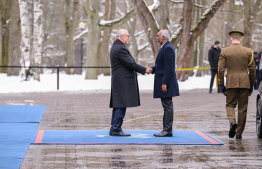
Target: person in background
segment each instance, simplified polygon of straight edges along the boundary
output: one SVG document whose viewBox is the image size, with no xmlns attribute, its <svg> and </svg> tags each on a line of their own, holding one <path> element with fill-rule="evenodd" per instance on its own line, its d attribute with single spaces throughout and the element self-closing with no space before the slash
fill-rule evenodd
<svg viewBox="0 0 262 169">
<path fill-rule="evenodd" d="M 261 59 L 262 57 L 262 48 L 261 48 L 259 53 L 258 54 L 258 58 Z"/>
<path fill-rule="evenodd" d="M 210 84 L 209 93 L 212 93 L 212 90 L 215 77 L 217 75 L 218 71 L 218 64 L 221 51 L 220 47 L 220 43 L 217 39 L 214 43 L 214 44 L 211 48 L 208 53 L 208 58 L 211 69 L 211 79 Z M 219 85 L 218 86 L 218 93 L 221 93 L 221 89 Z"/>
<path fill-rule="evenodd" d="M 256 67 L 255 65 L 256 73 L 256 81 L 254 86 L 254 90 L 257 90 L 261 81 L 261 76 L 259 74 L 259 69 L 260 59 L 258 57 L 258 53 L 256 52 L 253 53 L 255 63 Z"/>
</svg>

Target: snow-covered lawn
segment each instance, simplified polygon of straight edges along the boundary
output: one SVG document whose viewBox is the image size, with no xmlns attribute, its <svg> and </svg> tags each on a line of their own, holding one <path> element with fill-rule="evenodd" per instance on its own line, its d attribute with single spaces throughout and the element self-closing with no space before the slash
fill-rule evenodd
<svg viewBox="0 0 262 169">
<path fill-rule="evenodd" d="M 8 76 L 5 74 L 0 74 L 0 93 L 21 92 L 38 92 L 53 91 L 57 91 L 57 74 L 41 74 L 41 80 L 40 82 L 33 80 L 33 78 L 29 81 L 21 81 L 20 76 Z M 84 75 L 67 75 L 63 73 L 60 73 L 59 90 L 62 91 L 79 91 L 84 90 L 88 91 L 92 90 L 110 91 L 111 83 L 111 77 L 109 76 L 99 75 L 97 80 L 85 80 Z M 179 82 L 179 86 L 180 90 L 187 90 L 199 88 L 199 89 L 204 88 L 208 90 L 211 76 L 210 75 L 206 75 L 202 77 L 189 77 L 188 81 L 183 82 Z M 154 75 L 138 75 L 139 87 L 140 91 L 147 90 L 153 90 Z"/>
</svg>

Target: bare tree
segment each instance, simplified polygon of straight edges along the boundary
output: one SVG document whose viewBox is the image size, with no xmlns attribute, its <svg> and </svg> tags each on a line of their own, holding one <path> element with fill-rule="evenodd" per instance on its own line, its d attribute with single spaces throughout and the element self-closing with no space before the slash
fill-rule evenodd
<svg viewBox="0 0 262 169">
<path fill-rule="evenodd" d="M 169 14 L 170 2 L 169 0 L 161 0 L 159 3 L 159 7 L 157 9 L 155 13 L 155 15 L 158 15 L 158 17 L 156 17 L 159 22 L 159 25 L 161 29 L 170 29 L 170 18 Z"/>
<path fill-rule="evenodd" d="M 20 44 L 21 52 L 21 66 L 26 66 L 27 67 L 26 69 L 23 67 L 21 71 L 21 78 L 23 78 L 27 76 L 28 72 L 25 71 L 27 71 L 29 66 L 30 66 L 30 54 L 31 48 L 30 44 L 31 30 L 29 17 L 28 10 L 28 5 L 27 0 L 19 0 L 20 13 L 21 27 L 21 37 L 22 35 L 21 42 L 21 46 Z"/>
<path fill-rule="evenodd" d="M 110 27 L 104 27 L 106 28 L 102 29 L 103 33 L 101 43 L 100 47 L 99 45 L 98 64 L 100 66 L 108 66 L 110 65 L 109 52 L 109 47 L 112 30 L 112 28 Z M 106 0 L 105 4 L 105 8 L 104 19 L 107 20 L 112 20 L 115 18 L 116 12 L 116 4 L 115 0 Z M 103 73 L 105 75 L 110 75 L 110 69 L 101 69 L 99 73 Z"/>
<path fill-rule="evenodd" d="M 257 0 L 253 3 L 256 5 L 250 5 L 250 0 L 243 0 L 244 4 L 244 34 L 245 38 L 243 40 L 243 45 L 250 48 L 252 47 L 251 43 L 252 39 L 252 34 L 254 26 L 254 22 L 256 17 L 256 13 L 259 11 L 259 7 L 261 4 L 261 0 Z"/>
<path fill-rule="evenodd" d="M 9 27 L 9 41 L 5 42 L 8 43 L 8 53 L 7 57 L 8 59 L 8 63 L 5 65 L 15 65 L 15 66 L 20 64 L 21 52 L 20 47 L 21 39 L 21 35 L 20 16 L 18 12 L 17 12 L 19 9 L 19 5 L 17 0 L 11 0 L 10 16 Z M 19 75 L 19 73 L 20 69 L 16 68 L 8 68 L 7 73 L 8 76 L 13 75 Z"/>
<path fill-rule="evenodd" d="M 31 65 L 34 66 L 41 66 L 42 52 L 42 48 L 43 36 L 42 38 L 43 32 L 42 25 L 43 19 L 42 21 L 43 13 L 42 0 L 34 0 L 34 21 L 33 40 L 32 56 Z M 35 68 L 34 67 L 33 72 L 34 79 L 40 81 L 40 72 L 39 68 Z"/>
<path fill-rule="evenodd" d="M 0 51 L 1 51 L 0 58 L 0 64 L 3 65 L 8 65 L 8 59 L 9 53 L 8 55 L 9 41 L 9 27 L 10 15 L 11 1 L 9 0 L 1 0 L 0 3 L 0 37 L 1 35 L 0 42 L 0 46 L 1 44 Z M 7 68 L 0 68 L 0 72 L 2 73 L 6 73 L 7 72 Z"/>
<path fill-rule="evenodd" d="M 221 34 L 225 36 L 224 44 L 225 46 L 229 46 L 230 44 L 229 38 L 229 34 L 228 34 L 232 29 L 233 31 L 234 18 L 234 14 L 233 16 L 231 10 L 229 13 L 228 11 L 226 15 L 225 22 L 223 18 L 223 20 L 225 23 L 225 34 Z M 234 1 L 230 0 L 231 1 L 228 1 L 225 5 L 227 8 L 232 10 L 232 12 L 235 8 L 234 7 Z"/>
<path fill-rule="evenodd" d="M 66 53 L 65 62 L 66 62 L 68 67 L 76 65 L 74 63 L 75 58 L 74 55 L 74 39 L 73 41 L 74 35 L 74 31 L 76 27 L 76 24 L 77 12 L 79 8 L 79 0 L 72 0 L 74 1 L 69 0 L 65 0 L 66 7 L 65 11 L 66 19 L 65 23 L 66 37 Z M 74 69 L 66 69 L 66 73 L 69 74 L 74 74 Z"/>
<path fill-rule="evenodd" d="M 156 58 L 158 51 L 161 48 L 155 39 L 155 38 L 160 29 L 158 24 L 153 13 L 152 12 L 148 7 L 148 6 L 145 1 L 146 0 L 132 0 L 133 3 L 136 9 L 136 11 L 140 20 L 141 21 L 148 38 L 148 40 L 152 48 L 153 53 L 155 57 Z"/>
<path fill-rule="evenodd" d="M 3 11 L 2 6 L 2 0 L 0 3 L 0 65 L 1 65 L 2 51 L 2 28 L 3 30 L 2 25 L 3 25 L 2 22 L 2 9 Z"/>
<path fill-rule="evenodd" d="M 88 15 L 88 21 L 87 25 L 88 25 L 87 51 L 86 66 L 98 66 L 97 63 L 98 47 L 100 44 L 101 33 L 101 29 L 99 25 L 98 24 L 100 20 L 99 15 L 99 1 L 92 1 L 93 3 L 91 4 L 90 0 L 87 0 L 86 3 L 86 8 Z M 95 69 L 86 69 L 86 79 L 97 79 L 97 70 Z M 92 9 L 91 7 L 92 4 Z"/>
<path fill-rule="evenodd" d="M 222 6 L 225 1 L 226 0 L 218 0 L 214 1 L 210 8 L 205 11 L 200 18 L 196 25 L 192 28 L 191 28 L 190 32 L 185 33 L 185 31 L 188 31 L 187 26 L 191 26 L 191 14 L 190 10 L 192 10 L 192 2 L 191 0 L 187 0 L 183 2 L 185 3 L 184 7 L 184 22 L 186 21 L 190 23 L 184 23 L 183 26 L 183 30 L 182 37 L 183 41 L 181 41 L 181 45 L 180 50 L 179 57 L 177 65 L 178 68 L 188 68 L 189 66 L 193 44 L 204 30 L 205 30 L 208 25 L 208 24 L 211 19 L 215 14 L 220 7 Z M 178 71 L 177 76 L 180 81 L 184 81 L 188 79 L 188 72 L 186 71 L 182 71 L 184 72 L 179 72 Z M 185 39 L 187 39 L 186 43 Z M 182 54 L 181 52 L 182 49 Z"/>
<path fill-rule="evenodd" d="M 215 0 L 207 10 L 205 11 L 197 22 L 196 25 L 191 28 L 192 21 L 191 16 L 192 18 L 192 4 L 193 6 L 192 0 L 184 0 L 184 7 L 183 20 L 181 20 L 181 26 L 179 26 L 177 32 L 172 36 L 171 40 L 170 40 L 174 47 L 176 48 L 183 36 L 183 40 L 181 43 L 179 55 L 177 65 L 178 68 L 188 68 L 190 62 L 192 49 L 193 45 L 196 40 L 207 27 L 210 20 L 225 1 L 226 0 Z M 137 11 L 139 17 L 143 25 L 144 29 L 147 33 L 148 39 L 151 45 L 153 53 L 154 53 L 155 57 L 158 51 L 159 47 L 154 38 L 159 30 L 158 24 L 153 14 L 149 9 L 145 1 L 146 0 L 132 0 L 133 3 Z M 181 81 L 185 81 L 188 77 L 188 73 L 185 71 L 181 72 L 178 72 L 178 79 Z M 178 2 L 173 2 L 176 3 Z"/>
<path fill-rule="evenodd" d="M 243 40 L 243 45 L 250 48 L 251 46 L 251 41 L 252 25 L 253 27 L 252 23 L 252 19 L 251 18 L 253 17 L 252 12 L 251 6 L 248 4 L 250 4 L 250 0 L 243 0 L 244 4 L 244 32 L 245 38 Z"/>
<path fill-rule="evenodd" d="M 184 3 L 184 12 L 183 19 L 184 17 L 183 26 L 183 31 L 182 33 L 181 44 L 177 67 L 180 68 L 185 68 L 189 67 L 190 60 L 191 58 L 191 54 L 192 50 L 188 50 L 188 46 L 190 46 L 192 48 L 194 43 L 191 41 L 190 40 L 191 27 L 192 21 L 192 16 L 191 18 L 192 12 L 192 7 L 193 5 L 192 0 L 185 0 Z M 182 72 L 177 72 L 178 78 L 180 78 L 182 73 L 186 72 L 184 71 Z M 184 79 L 179 79 L 182 81 L 184 81 Z M 185 78 L 187 78 L 186 76 Z"/>
<path fill-rule="evenodd" d="M 109 21 L 105 21 L 100 19 L 99 14 L 99 5 L 100 5 L 99 1 L 94 1 L 86 0 L 86 9 L 88 16 L 88 24 L 87 22 L 88 28 L 87 49 L 86 67 L 87 66 L 98 66 L 98 53 L 99 47 L 101 43 L 101 30 L 104 28 L 109 27 L 113 28 L 117 26 L 121 25 L 131 18 L 135 13 L 133 8 L 123 16 L 117 19 L 116 19 Z M 88 79 L 97 79 L 97 70 L 95 69 L 86 69 L 86 73 L 85 78 Z"/>
</svg>

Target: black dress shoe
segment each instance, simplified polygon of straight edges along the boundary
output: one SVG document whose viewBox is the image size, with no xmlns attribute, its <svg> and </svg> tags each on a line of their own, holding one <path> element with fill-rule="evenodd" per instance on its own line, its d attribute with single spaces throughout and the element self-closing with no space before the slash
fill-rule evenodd
<svg viewBox="0 0 262 169">
<path fill-rule="evenodd" d="M 230 128 L 229 133 L 229 137 L 232 138 L 234 137 L 236 132 L 235 131 L 237 127 L 237 126 L 236 122 L 232 122 Z"/>
<path fill-rule="evenodd" d="M 154 134 L 155 137 L 173 137 L 173 136 L 172 132 L 168 132 L 162 131 L 162 132 Z"/>
<path fill-rule="evenodd" d="M 242 139 L 242 135 L 236 135 L 236 139 Z"/>
<path fill-rule="evenodd" d="M 118 132 L 110 131 L 109 135 L 112 136 L 131 136 L 131 134 L 124 133 L 123 131 Z"/>
</svg>

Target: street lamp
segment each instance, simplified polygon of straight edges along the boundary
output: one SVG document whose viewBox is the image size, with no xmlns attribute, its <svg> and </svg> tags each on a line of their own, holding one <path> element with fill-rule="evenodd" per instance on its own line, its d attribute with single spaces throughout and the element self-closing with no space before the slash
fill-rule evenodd
<svg viewBox="0 0 262 169">
<path fill-rule="evenodd" d="M 80 44 L 81 46 L 80 51 L 81 49 L 80 54 L 81 58 L 80 60 L 81 72 L 81 76 L 82 74 L 82 70 L 83 56 L 83 38 L 81 34 L 81 43 Z M 79 25 L 79 27 L 81 31 L 85 29 L 85 23 L 84 22 L 80 22 Z"/>
</svg>

